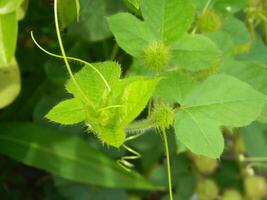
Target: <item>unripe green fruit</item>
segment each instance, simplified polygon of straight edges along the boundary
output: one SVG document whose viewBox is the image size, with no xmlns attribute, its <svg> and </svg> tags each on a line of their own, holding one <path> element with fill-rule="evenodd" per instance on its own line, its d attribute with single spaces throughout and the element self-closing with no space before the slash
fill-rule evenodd
<svg viewBox="0 0 267 200">
<path fill-rule="evenodd" d="M 197 192 L 199 200 L 213 200 L 218 196 L 219 190 L 216 184 L 213 180 L 209 179 L 207 179 L 198 183 L 197 188 Z"/>
<path fill-rule="evenodd" d="M 199 19 L 197 23 L 197 28 L 202 32 L 214 32 L 219 30 L 220 29 L 222 25 L 222 21 L 220 16 L 217 12 L 212 9 L 209 9 L 199 17 Z"/>
<path fill-rule="evenodd" d="M 152 42 L 144 51 L 144 57 L 145 63 L 149 69 L 153 70 L 154 71 L 162 71 L 168 64 L 170 60 L 170 51 L 168 47 L 162 42 Z"/>
<path fill-rule="evenodd" d="M 260 199 L 265 196 L 267 192 L 267 188 L 266 181 L 264 178 L 265 177 L 257 176 L 250 176 L 245 179 L 244 185 L 246 193 L 247 196 L 252 199 Z"/>
<path fill-rule="evenodd" d="M 226 190 L 223 195 L 221 200 L 242 200 L 242 196 L 241 195 L 238 191 L 234 190 Z"/>
<path fill-rule="evenodd" d="M 210 174 L 210 173 L 214 172 L 217 166 L 218 165 L 217 160 L 202 156 L 194 155 L 192 155 L 192 159 L 193 159 L 195 165 L 199 172 L 206 174 Z"/>
<path fill-rule="evenodd" d="M 156 126 L 160 129 L 166 129 L 170 127 L 173 123 L 174 119 L 174 112 L 172 108 L 162 103 L 156 105 L 151 116 Z"/>
</svg>

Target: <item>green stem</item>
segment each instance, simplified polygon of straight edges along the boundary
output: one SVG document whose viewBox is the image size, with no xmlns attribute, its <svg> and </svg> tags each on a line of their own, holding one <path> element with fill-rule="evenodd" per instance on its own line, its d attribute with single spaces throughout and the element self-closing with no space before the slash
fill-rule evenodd
<svg viewBox="0 0 267 200">
<path fill-rule="evenodd" d="M 82 60 L 78 58 L 72 57 L 67 56 L 66 59 L 70 61 L 76 61 L 90 67 L 91 68 L 96 72 L 103 81 L 106 86 L 107 89 L 110 93 L 111 89 L 111 88 L 107 81 L 101 72 L 95 67 L 90 63 L 86 61 Z M 45 53 L 49 55 L 57 58 L 64 59 L 64 57 L 60 55 L 58 55 L 54 53 L 50 52 L 42 47 L 37 41 L 34 36 L 32 31 L 31 33 L 31 37 L 36 46 Z"/>
<path fill-rule="evenodd" d="M 210 5 L 212 0 L 208 0 L 200 14 L 200 16 L 204 15 L 205 13 L 208 9 Z M 196 21 L 196 24 L 194 28 L 191 33 L 191 34 L 195 34 L 198 28 L 198 25 Z"/>
<path fill-rule="evenodd" d="M 145 130 L 149 130 L 153 128 L 156 128 L 155 124 L 154 124 L 152 119 L 148 118 L 149 119 L 139 120 L 141 121 L 136 121 L 130 124 L 126 127 L 126 133 L 129 133 L 129 135 L 134 135 L 134 133 L 141 133 L 147 131 Z"/>
<path fill-rule="evenodd" d="M 267 168 L 267 164 L 263 163 L 251 163 L 246 167 L 250 168 L 254 167 Z"/>
<path fill-rule="evenodd" d="M 248 157 L 244 159 L 244 161 L 251 162 L 267 162 L 267 157 Z"/>
<path fill-rule="evenodd" d="M 68 72 L 75 86 L 79 91 L 81 95 L 82 95 L 85 100 L 89 102 L 89 100 L 80 87 L 75 78 L 73 74 L 67 58 L 63 44 L 60 31 L 59 24 L 57 9 L 58 0 L 55 0 L 54 3 L 54 12 L 55 22 L 56 30 L 58 41 L 63 58 Z"/>
<path fill-rule="evenodd" d="M 166 131 L 164 128 L 162 131 L 164 143 L 165 145 L 166 156 L 167 162 L 167 170 L 168 180 L 169 194 L 170 200 L 173 200 L 172 185 L 171 169 L 170 164 L 169 148 L 168 141 Z"/>
<path fill-rule="evenodd" d="M 116 58 L 119 48 L 117 44 L 118 43 L 114 44 L 110 58 L 112 60 L 114 60 Z"/>
</svg>

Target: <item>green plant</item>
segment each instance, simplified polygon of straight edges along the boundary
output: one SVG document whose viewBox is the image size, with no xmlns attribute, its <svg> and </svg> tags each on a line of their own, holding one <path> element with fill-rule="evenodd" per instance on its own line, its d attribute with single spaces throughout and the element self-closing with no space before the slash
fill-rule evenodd
<svg viewBox="0 0 267 200">
<path fill-rule="evenodd" d="M 27 121 L 22 123 L 0 123 L 4 132 L 0 136 L 0 152 L 22 162 L 48 171 L 55 175 L 79 182 L 96 186 L 131 189 L 159 190 L 160 195 L 165 195 L 164 191 L 168 185 L 168 199 L 189 199 L 195 191 L 201 199 L 216 198 L 224 191 L 222 198 L 241 198 L 242 186 L 243 182 L 246 189 L 246 198 L 252 198 L 250 191 L 254 186 L 248 178 L 243 181 L 243 174 L 261 173 L 257 167 L 266 167 L 266 147 L 264 130 L 259 123 L 267 123 L 266 89 L 267 79 L 266 65 L 267 61 L 267 49 L 263 41 L 265 34 L 266 0 L 251 1 L 205 0 L 198 1 L 170 0 L 128 0 L 112 2 L 105 0 L 54 0 L 54 9 L 56 39 L 51 31 L 51 19 L 46 19 L 47 24 L 41 25 L 35 10 L 37 3 L 29 4 L 31 12 L 27 22 L 36 20 L 36 25 L 27 27 L 25 32 L 20 31 L 17 58 L 19 65 L 21 62 L 22 80 L 26 82 L 28 76 L 38 78 L 29 80 L 29 89 L 23 87 L 22 96 L 18 98 L 19 105 L 13 104 L 4 110 L 2 119 L 6 121 L 17 120 Z M 19 93 L 20 81 L 15 52 L 18 28 L 18 20 L 24 17 L 28 1 L 0 1 L 0 109 L 9 105 Z M 55 58 L 46 60 L 35 51 L 24 60 L 24 54 L 33 48 L 33 43 L 45 53 L 64 62 L 67 74 Z M 136 194 L 128 190 L 130 197 L 139 199 L 146 198 L 147 194 Z M 24 38 L 32 28 L 39 30 L 31 33 L 32 41 Z M 70 129 L 72 133 L 85 138 L 70 137 L 67 133 Z M 131 169 L 135 166 L 137 171 L 150 181 L 144 179 Z M 163 151 L 166 156 L 166 169 L 161 157 Z M 66 135 L 61 136 L 59 132 L 52 129 L 63 129 Z M 98 151 L 103 151 L 113 159 L 109 159 Z M 35 82 L 38 87 L 34 93 L 32 88 Z M 95 144 L 93 134 L 101 144 Z M 44 67 L 32 67 L 44 63 Z M 43 160 L 51 158 L 51 163 Z M 96 195 L 91 198 L 102 199 Z M 58 46 L 61 53 L 51 53 L 58 51 Z M 41 126 L 49 126 L 43 130 Z M 102 177 L 94 177 L 97 173 Z M 83 142 L 88 138 L 89 143 Z M 44 116 L 50 123 L 44 120 Z M 84 132 L 90 133 L 78 135 Z"/>
<path fill-rule="evenodd" d="M 49 120 L 65 125 L 83 122 L 88 127 L 88 131 L 92 132 L 105 144 L 117 147 L 123 146 L 127 139 L 125 132 L 128 126 L 143 110 L 153 94 L 160 77 L 164 77 L 156 93 L 157 97 L 154 102 L 161 100 L 173 106 L 176 102 L 180 105 L 176 110 L 173 124 L 178 141 L 195 153 L 218 159 L 224 149 L 223 140 L 219 127 L 223 126 L 238 127 L 247 125 L 258 117 L 266 100 L 265 96 L 247 84 L 229 75 L 217 74 L 211 76 L 201 83 L 192 80 L 188 75 L 181 73 L 157 74 L 156 78 L 134 77 L 120 79 L 120 66 L 113 62 L 105 62 L 93 64 L 81 62 L 85 64 L 84 68 L 73 76 L 69 63 L 70 58 L 66 56 L 61 37 L 58 16 L 57 1 L 55 1 L 54 13 L 57 35 L 62 56 L 64 60 L 71 78 L 66 85 L 67 91 L 74 97 L 60 103 L 51 110 L 46 116 Z M 220 51 L 213 42 L 204 36 L 195 34 L 186 34 L 193 20 L 195 9 L 193 3 L 177 0 L 165 0 L 153 4 L 148 1 L 141 1 L 141 8 L 144 22 L 127 13 L 121 13 L 109 18 L 109 24 L 119 45 L 134 57 L 143 57 L 147 66 L 157 72 L 164 71 L 170 67 L 177 66 L 174 70 L 181 69 L 188 71 L 196 71 L 210 68 L 214 63 L 218 62 Z M 174 111 L 162 112 L 155 103 L 155 110 L 156 114 L 152 115 L 155 119 L 149 126 L 156 126 L 159 120 L 159 130 L 163 133 L 166 149 L 170 198 L 172 199 L 171 175 L 168 144 L 165 131 L 172 123 L 169 116 Z M 179 8 L 186 9 L 181 16 L 176 14 Z M 187 86 L 178 80 L 187 80 Z M 124 22 L 131 24 L 125 29 Z M 167 124 L 161 121 L 166 118 Z"/>
</svg>

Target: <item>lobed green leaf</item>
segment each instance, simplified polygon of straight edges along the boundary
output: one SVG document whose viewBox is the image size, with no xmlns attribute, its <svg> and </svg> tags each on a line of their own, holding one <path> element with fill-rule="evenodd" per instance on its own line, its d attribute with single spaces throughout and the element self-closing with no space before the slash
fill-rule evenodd
<svg viewBox="0 0 267 200">
<path fill-rule="evenodd" d="M 184 101 L 184 99 L 189 92 L 195 87 L 196 83 L 197 82 L 191 78 L 188 74 L 186 74 L 175 72 L 168 72 L 166 73 L 161 74 L 162 78 L 156 88 L 155 95 L 155 96 L 168 102 L 177 103 Z"/>
<path fill-rule="evenodd" d="M 170 43 L 177 41 L 185 34 L 186 34 L 192 23 L 194 19 L 195 15 L 195 8 L 191 1 L 177 0 L 141 0 L 141 8 L 142 14 L 145 20 L 145 22 L 157 36 L 159 38 L 163 41 L 169 44 Z"/>
<path fill-rule="evenodd" d="M 180 141 L 192 151 L 197 154 L 205 155 L 214 158 L 218 158 L 223 150 L 222 136 L 218 127 L 223 125 L 225 126 L 238 127 L 248 125 L 259 116 L 266 101 L 266 96 L 256 90 L 251 86 L 233 77 L 227 75 L 219 74 L 210 77 L 201 84 L 193 89 L 186 97 L 182 103 L 181 111 L 177 113 L 175 121 L 175 127 L 177 139 Z"/>
<path fill-rule="evenodd" d="M 235 77 L 251 85 L 252 87 L 266 95 L 267 95 L 267 86 L 266 88 L 267 82 L 267 71 L 264 65 L 258 64 L 257 63 L 245 62 L 237 61 L 232 59 L 228 59 L 223 62 L 221 67 L 220 70 L 221 72 L 226 73 Z M 264 107 L 261 115 L 258 120 L 264 123 L 267 122 L 267 101 Z"/>
<path fill-rule="evenodd" d="M 108 92 L 108 85 L 112 89 L 115 85 L 119 79 L 121 72 L 120 65 L 114 62 L 107 61 L 105 62 L 95 63 L 91 65 L 93 66 L 86 65 L 77 73 L 74 76 L 80 88 L 92 105 L 96 107 L 100 106 L 101 102 L 106 96 Z M 66 86 L 67 91 L 74 95 L 75 97 L 85 101 L 85 100 L 81 93 L 74 83 L 71 78 L 67 83 Z M 103 78 L 104 78 L 107 83 L 104 82 Z"/>
<path fill-rule="evenodd" d="M 77 123 L 81 122 L 85 120 L 85 107 L 82 102 L 78 99 L 77 98 L 73 98 L 61 102 L 59 103 L 49 111 L 49 112 L 45 117 L 50 120 L 64 125 L 68 125 Z"/>
<path fill-rule="evenodd" d="M 157 40 L 157 39 L 153 32 L 146 26 L 145 22 L 142 21 L 138 19 L 134 16 L 130 14 L 126 13 L 119 13 L 108 18 L 109 27 L 114 35 L 119 46 L 123 48 L 126 52 L 135 57 L 139 57 L 143 54 L 143 50 L 152 42 Z"/>
<path fill-rule="evenodd" d="M 219 63 L 221 54 L 221 52 L 215 44 L 208 38 L 202 35 L 199 35 L 196 34 L 192 35 L 188 35 L 184 37 L 176 44 L 172 46 L 172 59 L 173 64 L 177 65 L 182 68 L 185 69 L 192 71 L 197 71 L 209 68 Z"/>
</svg>

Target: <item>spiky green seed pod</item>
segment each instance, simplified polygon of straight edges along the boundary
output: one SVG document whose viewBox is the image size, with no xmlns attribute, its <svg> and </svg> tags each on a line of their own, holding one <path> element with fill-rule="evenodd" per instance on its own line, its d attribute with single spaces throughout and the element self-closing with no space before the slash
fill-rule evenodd
<svg viewBox="0 0 267 200">
<path fill-rule="evenodd" d="M 151 118 L 153 119 L 155 126 L 161 130 L 163 129 L 167 129 L 173 124 L 174 118 L 174 113 L 173 109 L 165 104 L 161 103 L 156 105 L 152 113 L 152 114 Z"/>
<path fill-rule="evenodd" d="M 170 51 L 168 47 L 162 42 L 158 41 L 160 42 L 154 42 L 149 45 L 144 51 L 144 58 L 146 66 L 151 70 L 154 71 L 158 72 L 163 70 L 168 64 L 170 60 Z"/>
</svg>

